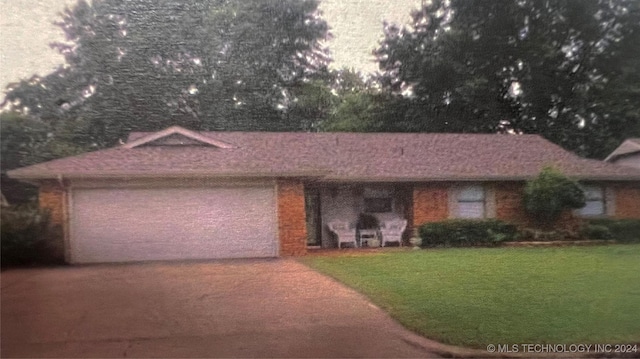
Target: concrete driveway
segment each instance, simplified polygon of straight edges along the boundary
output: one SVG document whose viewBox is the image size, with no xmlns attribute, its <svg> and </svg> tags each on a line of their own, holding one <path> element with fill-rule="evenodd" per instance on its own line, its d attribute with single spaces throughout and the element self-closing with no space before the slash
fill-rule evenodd
<svg viewBox="0 0 640 359">
<path fill-rule="evenodd" d="M 45 269 L 10 270 L 1 273 L 1 357 L 436 357 L 420 346 L 414 334 L 405 330 L 359 294 L 291 259 L 241 260 L 209 262 L 102 265 Z"/>
</svg>

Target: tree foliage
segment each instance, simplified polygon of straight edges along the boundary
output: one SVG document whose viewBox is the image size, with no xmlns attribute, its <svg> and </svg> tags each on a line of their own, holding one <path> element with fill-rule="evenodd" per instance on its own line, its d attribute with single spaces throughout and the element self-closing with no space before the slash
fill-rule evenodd
<svg viewBox="0 0 640 359">
<path fill-rule="evenodd" d="M 392 97 L 387 94 L 381 92 L 376 80 L 352 69 L 344 68 L 331 72 L 326 85 L 333 95 L 333 99 L 325 117 L 318 125 L 319 129 L 325 131 L 358 132 L 384 131 L 388 129 L 384 121 L 388 116 L 392 116 L 392 112 L 396 110 L 392 103 Z"/>
<path fill-rule="evenodd" d="M 407 131 L 463 132 L 496 132 L 537 133 L 568 149 L 590 157 L 603 157 L 626 137 L 640 132 L 638 77 L 640 52 L 640 2 L 628 0 L 556 0 L 548 1 L 526 0 L 499 0 L 493 1 L 471 0 L 434 0 L 412 14 L 412 21 L 406 28 L 386 24 L 383 42 L 375 52 L 382 72 L 380 79 L 384 90 L 398 97 L 395 101 L 405 103 L 394 117 L 384 120 L 390 128 L 400 118 L 405 122 Z"/>
<path fill-rule="evenodd" d="M 391 111 L 396 110 L 389 104 L 390 96 L 381 93 L 374 80 L 353 69 L 344 68 L 337 70 L 326 71 L 316 75 L 313 80 L 303 83 L 292 91 L 295 99 L 289 108 L 288 115 L 299 118 L 298 122 L 305 123 L 305 129 L 309 131 L 349 131 L 353 132 L 385 130 L 380 119 L 391 115 Z"/>
<path fill-rule="evenodd" d="M 568 178 L 558 171 L 552 168 L 548 167 L 543 169 L 539 175 L 534 179 L 527 182 L 524 193 L 524 203 L 526 211 L 531 214 L 538 224 L 552 226 L 564 210 L 581 208 L 585 206 L 585 195 L 578 183 Z"/>
<path fill-rule="evenodd" d="M 36 198 L 37 192 L 33 186 L 8 178 L 7 171 L 17 168 L 27 166 L 57 158 L 81 153 L 91 149 L 91 147 L 84 147 L 80 144 L 84 141 L 75 134 L 86 132 L 86 123 L 79 120 L 70 122 L 61 122 L 55 125 L 48 124 L 40 120 L 21 115 L 14 112 L 0 113 L 0 132 L 2 136 L 0 154 L 1 184 L 2 192 L 10 203 L 20 203 Z"/>
<path fill-rule="evenodd" d="M 38 118 L 48 124 L 78 121 L 88 124 L 75 130 L 80 145 L 103 147 L 111 145 L 132 130 L 156 130 L 176 123 L 197 130 L 300 130 L 299 117 L 285 116 L 286 105 L 293 101 L 293 89 L 315 73 L 325 68 L 329 60 L 321 41 L 329 36 L 327 23 L 320 17 L 316 0 L 282 0 L 272 1 L 250 0 L 95 0 L 89 2 L 80 0 L 76 5 L 65 10 L 57 24 L 65 33 L 65 41 L 55 43 L 51 46 L 64 55 L 66 63 L 56 71 L 43 77 L 36 76 L 7 88 L 6 103 L 12 110 Z"/>
</svg>

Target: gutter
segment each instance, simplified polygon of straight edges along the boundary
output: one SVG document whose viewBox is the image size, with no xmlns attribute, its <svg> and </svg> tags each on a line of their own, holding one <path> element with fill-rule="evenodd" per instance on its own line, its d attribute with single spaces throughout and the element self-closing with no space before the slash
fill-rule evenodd
<svg viewBox="0 0 640 359">
<path fill-rule="evenodd" d="M 387 182 L 489 182 L 512 181 L 526 181 L 534 179 L 538 174 L 531 176 L 474 176 L 452 177 L 395 177 L 373 178 L 363 178 L 340 176 L 328 176 L 323 178 L 322 182 L 378 182 L 382 183 Z M 578 181 L 627 181 L 631 182 L 636 181 L 640 182 L 640 176 L 591 176 L 576 176 L 566 175 L 572 179 Z"/>
<path fill-rule="evenodd" d="M 222 173 L 200 172 L 164 173 L 107 172 L 87 174 L 75 173 L 60 174 L 38 173 L 28 174 L 16 173 L 13 171 L 8 171 L 7 175 L 11 178 L 24 181 L 30 183 L 36 183 L 43 180 L 57 180 L 60 184 L 65 179 L 108 179 L 125 178 L 134 179 L 157 178 L 245 178 L 249 177 L 254 178 L 299 178 L 318 179 L 326 176 L 327 172 L 313 171 L 307 171 L 280 173 L 248 172 L 240 173 Z"/>
</svg>

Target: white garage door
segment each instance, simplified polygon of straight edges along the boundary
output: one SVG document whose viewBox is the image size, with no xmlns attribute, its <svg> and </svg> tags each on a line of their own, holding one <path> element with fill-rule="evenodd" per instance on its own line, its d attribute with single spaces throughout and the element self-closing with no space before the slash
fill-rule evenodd
<svg viewBox="0 0 640 359">
<path fill-rule="evenodd" d="M 217 187 L 211 188 L 101 189 L 76 189 L 72 192 L 70 254 L 72 263 L 109 262 L 151 260 L 265 257 L 277 256 L 278 252 L 276 233 L 275 195 L 273 187 Z"/>
</svg>

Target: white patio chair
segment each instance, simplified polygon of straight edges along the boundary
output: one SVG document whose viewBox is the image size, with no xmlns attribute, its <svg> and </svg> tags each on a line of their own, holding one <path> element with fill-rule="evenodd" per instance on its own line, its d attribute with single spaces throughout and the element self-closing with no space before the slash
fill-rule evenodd
<svg viewBox="0 0 640 359">
<path fill-rule="evenodd" d="M 382 237 L 382 241 L 381 246 L 384 247 L 386 243 L 391 242 L 398 242 L 401 247 L 402 245 L 402 235 L 407 225 L 407 220 L 391 220 L 382 222 L 380 228 L 380 232 Z"/>
<path fill-rule="evenodd" d="M 328 224 L 329 229 L 336 235 L 338 242 L 338 248 L 343 248 L 340 246 L 344 243 L 353 243 L 354 247 L 357 247 L 356 234 L 356 230 L 355 226 L 347 222 L 341 221 L 333 221 Z"/>
</svg>

